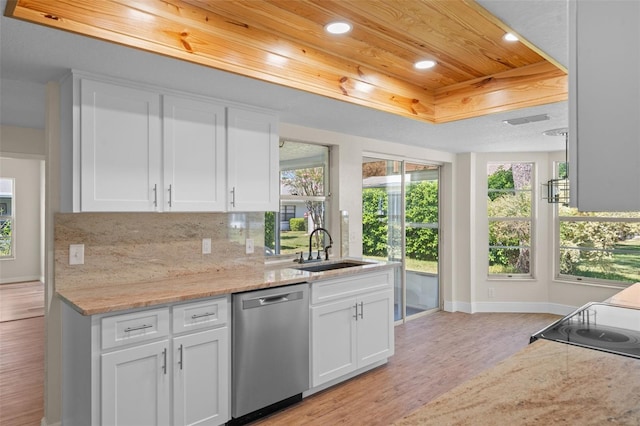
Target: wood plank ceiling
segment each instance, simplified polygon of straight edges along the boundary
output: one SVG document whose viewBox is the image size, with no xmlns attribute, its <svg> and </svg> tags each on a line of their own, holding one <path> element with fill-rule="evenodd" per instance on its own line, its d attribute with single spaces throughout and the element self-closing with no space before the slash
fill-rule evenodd
<svg viewBox="0 0 640 426">
<path fill-rule="evenodd" d="M 515 32 L 472 0 L 176 0 L 9 0 L 5 14 L 12 17 L 173 57 L 218 69 L 432 123 L 439 123 L 567 100 L 567 71 L 526 40 L 511 42 L 502 39 L 505 32 Z M 335 19 L 352 23 L 353 30 L 344 36 L 325 33 L 324 26 Z M 436 60 L 436 67 L 425 70 L 414 69 L 414 62 L 425 59 Z"/>
</svg>

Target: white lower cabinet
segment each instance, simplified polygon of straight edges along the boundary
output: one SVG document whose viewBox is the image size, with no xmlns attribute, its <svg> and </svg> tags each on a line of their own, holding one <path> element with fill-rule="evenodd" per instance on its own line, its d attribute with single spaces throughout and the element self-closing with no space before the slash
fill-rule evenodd
<svg viewBox="0 0 640 426">
<path fill-rule="evenodd" d="M 224 327 L 173 338 L 173 375 L 174 425 L 218 425 L 226 422 L 229 418 L 229 374 L 227 366 L 230 366 L 229 353 L 228 328 Z"/>
<path fill-rule="evenodd" d="M 317 282 L 312 285 L 311 330 L 311 342 L 312 388 L 336 380 L 358 370 L 385 360 L 394 354 L 393 314 L 393 274 L 392 269 L 378 272 L 356 275 L 339 279 Z"/>
<path fill-rule="evenodd" d="M 133 347 L 103 354 L 101 358 L 101 425 L 168 425 L 170 417 L 170 377 L 167 373 L 168 369 L 167 360 L 169 343 L 168 340 Z"/>
<path fill-rule="evenodd" d="M 64 426 L 111 425 L 123 426 L 182 425 L 214 426 L 226 423 L 230 418 L 230 328 L 228 324 L 229 296 L 150 309 L 136 310 L 118 314 L 83 316 L 63 303 L 63 422 Z"/>
</svg>

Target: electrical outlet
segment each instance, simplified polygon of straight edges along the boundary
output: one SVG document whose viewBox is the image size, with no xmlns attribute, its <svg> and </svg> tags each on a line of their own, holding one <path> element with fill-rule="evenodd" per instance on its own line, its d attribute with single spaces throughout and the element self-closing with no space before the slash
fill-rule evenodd
<svg viewBox="0 0 640 426">
<path fill-rule="evenodd" d="M 491 287 L 489 288 L 488 289 L 488 297 L 490 298 L 494 298 L 495 294 L 495 288 Z"/>
<path fill-rule="evenodd" d="M 254 253 L 254 243 L 253 239 L 251 239 L 247 238 L 245 241 L 245 250 L 246 254 L 250 254 Z"/>
<path fill-rule="evenodd" d="M 71 244 L 69 247 L 69 265 L 80 265 L 84 264 L 84 244 Z"/>
<path fill-rule="evenodd" d="M 202 254 L 211 254 L 211 248 L 212 250 L 211 242 L 211 238 L 203 238 L 202 241 Z"/>
</svg>

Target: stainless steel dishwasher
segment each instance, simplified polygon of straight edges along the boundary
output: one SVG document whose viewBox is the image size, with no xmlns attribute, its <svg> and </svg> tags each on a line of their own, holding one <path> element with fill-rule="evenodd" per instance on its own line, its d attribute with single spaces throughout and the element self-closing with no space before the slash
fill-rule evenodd
<svg viewBox="0 0 640 426">
<path fill-rule="evenodd" d="M 232 420 L 229 424 L 244 424 L 271 413 L 302 399 L 302 392 L 309 390 L 309 284 L 305 283 L 235 294 L 233 295 L 232 328 Z"/>
</svg>

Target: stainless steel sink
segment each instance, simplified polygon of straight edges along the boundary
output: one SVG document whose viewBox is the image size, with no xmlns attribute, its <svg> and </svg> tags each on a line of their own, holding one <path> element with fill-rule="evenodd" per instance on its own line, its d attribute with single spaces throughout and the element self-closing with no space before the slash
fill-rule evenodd
<svg viewBox="0 0 640 426">
<path fill-rule="evenodd" d="M 366 265 L 373 264 L 372 262 L 356 261 L 339 261 L 337 262 L 320 264 L 300 265 L 302 266 L 293 267 L 293 269 L 301 270 L 309 272 L 320 272 L 333 270 L 353 267 Z"/>
</svg>

